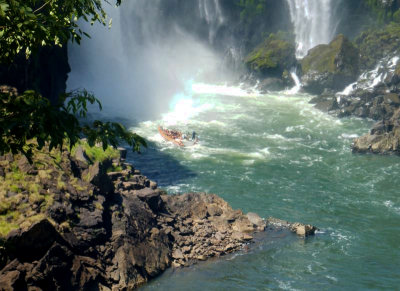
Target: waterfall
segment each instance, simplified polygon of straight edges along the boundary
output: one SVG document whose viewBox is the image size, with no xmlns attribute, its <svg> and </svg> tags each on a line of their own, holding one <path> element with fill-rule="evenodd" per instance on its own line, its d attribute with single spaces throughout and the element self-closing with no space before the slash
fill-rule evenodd
<svg viewBox="0 0 400 291">
<path fill-rule="evenodd" d="M 332 19 L 332 2 L 335 0 L 286 0 L 289 6 L 291 19 L 293 23 L 297 46 L 296 57 L 301 58 L 307 54 L 308 50 L 319 44 L 329 43 L 333 37 L 335 32 L 335 25 Z"/>
<path fill-rule="evenodd" d="M 99 25 L 82 24 L 82 28 L 91 35 L 91 39 L 85 39 L 81 46 L 69 45 L 69 58 L 72 71 L 67 82 L 68 90 L 84 87 L 96 94 L 101 100 L 105 108 L 122 116 L 134 116 L 140 120 L 150 119 L 165 112 L 171 100 L 176 93 L 184 91 L 186 82 L 195 78 L 200 81 L 209 80 L 227 79 L 231 73 L 227 70 L 221 71 L 221 63 L 230 44 L 219 32 L 226 22 L 219 0 L 187 0 L 183 1 L 145 0 L 126 1 L 118 8 L 107 6 L 108 13 L 114 20 L 110 30 Z"/>
<path fill-rule="evenodd" d="M 224 18 L 220 7 L 219 0 L 199 0 L 199 9 L 200 17 L 205 20 L 209 28 L 209 41 L 211 45 L 214 41 L 219 28 L 220 28 L 224 21 Z"/>
</svg>

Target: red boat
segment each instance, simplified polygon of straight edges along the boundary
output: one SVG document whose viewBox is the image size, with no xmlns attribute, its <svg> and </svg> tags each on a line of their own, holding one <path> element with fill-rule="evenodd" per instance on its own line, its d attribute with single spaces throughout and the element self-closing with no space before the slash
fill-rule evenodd
<svg viewBox="0 0 400 291">
<path fill-rule="evenodd" d="M 161 136 L 167 141 L 173 142 L 176 145 L 181 147 L 194 145 L 198 142 L 197 138 L 194 140 L 189 140 L 189 139 L 184 137 L 184 136 L 181 132 L 174 130 L 170 130 L 162 128 L 164 127 L 158 126 L 158 130 Z"/>
</svg>

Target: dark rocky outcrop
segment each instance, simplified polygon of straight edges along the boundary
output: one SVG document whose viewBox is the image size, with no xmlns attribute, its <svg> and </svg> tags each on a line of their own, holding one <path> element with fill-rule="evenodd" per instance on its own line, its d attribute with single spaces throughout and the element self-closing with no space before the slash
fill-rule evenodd
<svg viewBox="0 0 400 291">
<path fill-rule="evenodd" d="M 329 89 L 337 91 L 343 90 L 347 85 L 353 82 L 357 79 L 359 72 L 359 53 L 357 48 L 343 35 L 338 35 L 332 42 L 327 45 L 319 45 L 309 51 L 306 57 L 301 60 L 301 65 L 303 74 L 301 80 L 305 91 L 314 94 L 321 94 L 325 89 Z"/>
<path fill-rule="evenodd" d="M 354 140 L 352 148 L 354 152 L 362 153 L 366 153 L 368 152 L 372 153 L 387 154 L 400 154 L 400 109 L 397 110 L 390 119 L 385 119 L 375 124 L 371 130 L 370 133 Z"/>
<path fill-rule="evenodd" d="M 9 155 L 0 157 L 0 164 L 5 181 L 16 175 L 14 164 L 22 164 L 19 174 L 27 183 L 20 180 L 13 181 L 19 188 L 18 193 L 1 192 L 0 219 L 5 218 L 14 229 L 4 238 L 0 250 L 0 290 L 131 290 L 143 284 L 170 266 L 181 267 L 212 257 L 216 257 L 239 250 L 252 241 L 254 232 L 263 231 L 268 224 L 255 213 L 244 214 L 239 210 L 233 210 L 224 200 L 213 194 L 191 193 L 180 195 L 167 195 L 148 179 L 122 159 L 118 159 L 89 162 L 88 156 L 80 145 L 72 154 L 65 150 L 61 153 L 51 151 L 56 158 L 40 153 L 35 153 L 34 161 L 40 158 L 40 162 L 34 162 L 28 170 L 22 157 Z M 37 179 L 43 188 L 32 187 Z M 17 210 L 19 214 L 15 219 L 15 226 L 13 220 Z M 306 228 L 306 234 L 311 232 Z"/>
</svg>

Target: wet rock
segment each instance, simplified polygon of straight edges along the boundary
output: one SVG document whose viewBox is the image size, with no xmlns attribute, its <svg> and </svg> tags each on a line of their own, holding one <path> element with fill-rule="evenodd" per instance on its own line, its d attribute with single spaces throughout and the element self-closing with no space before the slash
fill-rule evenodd
<svg viewBox="0 0 400 291">
<path fill-rule="evenodd" d="M 288 229 L 293 232 L 300 236 L 305 237 L 312 235 L 314 235 L 316 230 L 318 230 L 318 228 L 314 226 L 310 225 L 306 225 L 301 223 L 291 223 L 287 221 L 282 220 L 271 217 L 267 219 L 267 224 L 275 227 Z"/>
<path fill-rule="evenodd" d="M 203 193 L 191 193 L 180 195 L 165 195 L 149 180 L 137 171 L 133 177 L 129 165 L 122 172 L 105 174 L 105 166 L 98 163 L 86 169 L 80 168 L 82 180 L 73 175 L 72 162 L 63 164 L 65 172 L 73 177 L 73 185 L 68 180 L 68 176 L 62 176 L 63 191 L 57 190 L 58 175 L 49 175 L 44 181 L 49 185 L 48 190 L 42 189 L 38 192 L 46 196 L 51 191 L 54 202 L 43 215 L 50 217 L 54 226 L 46 219 L 39 222 L 26 229 L 11 232 L 7 238 L 4 258 L 0 264 L 0 288 L 23 290 L 38 290 L 44 286 L 49 290 L 98 290 L 130 290 L 138 287 L 159 274 L 169 266 L 182 267 L 210 257 L 218 257 L 241 249 L 253 240 L 253 233 L 263 229 L 263 220 L 254 213 L 244 214 L 239 210 L 234 210 L 220 197 Z M 101 183 L 104 177 L 116 185 L 114 192 L 106 193 Z M 36 201 L 25 211 L 32 211 L 33 206 L 40 210 L 40 203 Z M 125 190 L 132 185 L 141 189 L 133 190 Z M 96 185 L 89 184 L 85 178 Z"/>
<path fill-rule="evenodd" d="M 285 87 L 284 82 L 282 79 L 278 78 L 265 78 L 258 84 L 257 88 L 262 92 L 275 91 L 279 91 L 284 89 Z"/>
<path fill-rule="evenodd" d="M 121 172 L 109 172 L 108 174 L 107 172 L 108 178 L 109 176 L 112 181 L 116 181 L 120 178 L 124 176 L 123 175 Z"/>
<path fill-rule="evenodd" d="M 16 270 L 12 270 L 7 272 L 3 272 L 0 276 L 0 285 L 1 290 L 7 291 L 22 290 L 23 290 L 26 284 L 25 284 L 23 275 L 20 271 Z"/>
<path fill-rule="evenodd" d="M 312 235 L 314 235 L 317 228 L 311 225 L 306 225 L 299 223 L 295 223 L 290 226 L 291 231 L 296 233 L 297 235 L 305 237 Z"/>
</svg>

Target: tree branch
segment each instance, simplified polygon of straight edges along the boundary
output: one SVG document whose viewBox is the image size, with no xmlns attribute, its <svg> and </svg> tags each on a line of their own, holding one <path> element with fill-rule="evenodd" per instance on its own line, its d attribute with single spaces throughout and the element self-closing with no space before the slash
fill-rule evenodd
<svg viewBox="0 0 400 291">
<path fill-rule="evenodd" d="M 42 5 L 42 6 L 38 8 L 34 11 L 33 12 L 34 14 L 40 11 L 41 10 L 52 1 L 50 0 L 48 1 Z"/>
</svg>

